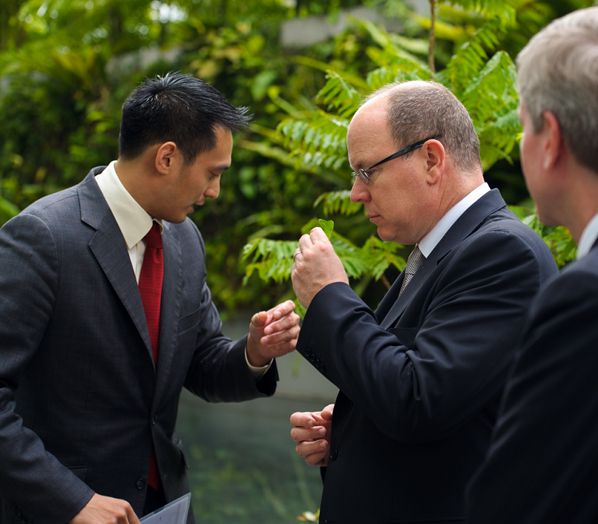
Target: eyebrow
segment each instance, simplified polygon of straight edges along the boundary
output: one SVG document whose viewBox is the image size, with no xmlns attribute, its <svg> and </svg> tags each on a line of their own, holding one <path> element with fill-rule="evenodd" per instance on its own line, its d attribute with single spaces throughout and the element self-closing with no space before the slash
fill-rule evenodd
<svg viewBox="0 0 598 524">
<path fill-rule="evenodd" d="M 231 164 L 223 164 L 215 166 L 211 168 L 210 169 L 210 170 L 220 172 L 221 174 L 225 171 L 231 167 Z"/>
</svg>

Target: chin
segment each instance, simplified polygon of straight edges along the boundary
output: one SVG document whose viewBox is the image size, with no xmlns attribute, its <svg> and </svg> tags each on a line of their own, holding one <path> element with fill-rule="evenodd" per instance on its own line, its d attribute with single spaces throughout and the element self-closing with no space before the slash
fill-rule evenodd
<svg viewBox="0 0 598 524">
<path fill-rule="evenodd" d="M 384 241 L 393 241 L 395 240 L 395 236 L 389 232 L 387 231 L 382 230 L 378 227 L 377 233 L 380 239 Z"/>
</svg>

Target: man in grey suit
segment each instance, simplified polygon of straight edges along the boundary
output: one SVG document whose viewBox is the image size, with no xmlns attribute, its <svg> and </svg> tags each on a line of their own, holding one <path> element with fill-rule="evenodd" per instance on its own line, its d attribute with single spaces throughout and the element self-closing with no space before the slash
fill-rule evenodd
<svg viewBox="0 0 598 524">
<path fill-rule="evenodd" d="M 477 135 L 466 109 L 445 87 L 431 82 L 408 82 L 384 87 L 365 102 L 350 121 L 347 138 L 349 160 L 355 175 L 350 198 L 363 204 L 381 239 L 416 245 L 404 272 L 398 277 L 374 313 L 350 288 L 343 266 L 321 228 L 301 237 L 292 276 L 295 293 L 307 309 L 297 347 L 299 352 L 340 389 L 330 423 L 330 413 L 293 413 L 291 420 L 299 454 L 308 461 L 325 467 L 320 523 L 416 523 L 463 522 L 465 518 L 465 485 L 486 454 L 513 346 L 529 303 L 543 281 L 557 270 L 545 243 L 507 209 L 503 198 L 484 182 Z"/>
<path fill-rule="evenodd" d="M 520 116 L 524 130 L 521 146 L 522 165 L 528 189 L 536 203 L 540 219 L 547 225 L 565 224 L 578 244 L 577 259 L 544 286 L 532 303 L 509 380 L 487 458 L 468 489 L 469 522 L 483 524 L 523 523 L 527 524 L 598 523 L 598 498 L 596 494 L 596 479 L 598 475 L 598 109 L 598 6 L 574 12 L 553 22 L 531 39 L 517 58 L 520 99 Z"/>
<path fill-rule="evenodd" d="M 192 76 L 169 74 L 142 83 L 123 105 L 118 160 L 105 167 L 94 168 L 80 184 L 37 201 L 0 229 L 0 519 L 1 523 L 137 523 L 139 517 L 188 491 L 185 460 L 174 432 L 179 397 L 183 387 L 210 401 L 239 401 L 273 394 L 278 374 L 273 359 L 294 349 L 300 325 L 291 300 L 252 316 L 247 337 L 234 342 L 225 337 L 206 282 L 205 247 L 199 231 L 187 215 L 204 202 L 218 197 L 221 176 L 231 163 L 232 133 L 248 123 L 246 109 L 234 107 L 215 89 Z M 146 263 L 159 265 L 160 285 L 152 289 L 154 302 L 148 302 L 138 286 L 146 285 Z"/>
</svg>

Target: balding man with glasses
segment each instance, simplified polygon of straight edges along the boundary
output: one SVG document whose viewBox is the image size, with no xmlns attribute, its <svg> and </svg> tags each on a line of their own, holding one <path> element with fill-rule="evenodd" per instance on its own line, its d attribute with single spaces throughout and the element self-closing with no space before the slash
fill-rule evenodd
<svg viewBox="0 0 598 524">
<path fill-rule="evenodd" d="M 301 354 L 341 390 L 335 403 L 321 411 L 291 414 L 291 434 L 304 461 L 323 468 L 324 484 L 320 523 L 464 522 L 464 492 L 467 481 L 483 459 L 488 446 L 508 368 L 528 305 L 541 284 L 557 270 L 545 243 L 511 213 L 499 193 L 485 183 L 479 155 L 479 140 L 467 111 L 451 92 L 439 84 L 419 81 L 388 85 L 369 97 L 352 118 L 347 137 L 349 160 L 354 172 L 351 200 L 363 203 L 366 214 L 383 240 L 415 245 L 404 269 L 374 312 L 350 289 L 344 267 L 320 227 L 300 238 L 291 280 L 298 298 L 307 309 L 297 347 Z"/>
</svg>

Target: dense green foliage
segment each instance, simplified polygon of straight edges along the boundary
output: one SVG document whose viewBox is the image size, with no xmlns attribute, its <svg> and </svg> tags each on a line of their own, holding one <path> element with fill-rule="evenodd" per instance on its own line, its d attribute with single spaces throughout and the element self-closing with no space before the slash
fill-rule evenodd
<svg viewBox="0 0 598 524">
<path fill-rule="evenodd" d="M 301 231 L 309 230 L 318 216 L 334 218 L 332 238 L 358 291 L 378 296 L 404 262 L 402 246 L 379 241 L 356 205 L 347 200 L 350 177 L 346 157 L 345 134 L 348 120 L 364 95 L 390 80 L 432 77 L 450 87 L 470 110 L 481 138 L 484 164 L 490 184 L 500 186 L 509 203 L 524 205 L 526 220 L 535 224 L 517 162 L 519 126 L 515 111 L 517 105 L 512 58 L 531 35 L 555 16 L 584 5 L 585 1 L 469 0 L 437 2 L 433 29 L 428 16 L 413 14 L 403 1 L 297 1 L 179 0 L 173 3 L 148 0 L 69 0 L 3 0 L 0 11 L 0 224 L 38 197 L 80 181 L 91 166 L 105 164 L 117 155 L 119 109 L 125 97 L 143 77 L 176 69 L 195 74 L 219 87 L 236 104 L 250 106 L 256 117 L 250 131 L 237 139 L 233 168 L 225 175 L 220 199 L 193 214 L 207 240 L 211 286 L 217 303 L 224 309 L 264 307 L 292 293 L 287 281 L 293 247 Z M 377 24 L 356 20 L 342 32 L 318 44 L 300 49 L 283 49 L 280 44 L 280 26 L 285 20 L 323 13 L 333 22 L 340 9 L 365 4 L 379 8 L 387 21 L 402 28 L 390 33 Z M 571 257 L 571 243 L 562 230 L 548 230 L 536 223 L 562 264 Z M 433 62 L 428 53 L 430 35 L 434 36 Z M 245 281 L 239 253 L 247 263 Z"/>
<path fill-rule="evenodd" d="M 357 214 L 361 207 L 349 201 L 345 138 L 348 122 L 365 95 L 389 82 L 417 79 L 434 80 L 447 86 L 464 104 L 471 115 L 480 138 L 482 163 L 488 179 L 503 190 L 511 204 L 521 204 L 516 209 L 520 217 L 544 237 L 561 266 L 573 258 L 575 247 L 565 228 L 546 228 L 539 223 L 530 204 L 518 170 L 504 167 L 514 164 L 518 156 L 517 144 L 521 130 L 517 114 L 518 99 L 514 63 L 507 49 L 517 48 L 526 42 L 518 37 L 514 42 L 509 35 L 521 35 L 526 29 L 534 32 L 554 14 L 546 4 L 512 0 L 505 2 L 463 0 L 446 5 L 440 2 L 439 23 L 433 27 L 424 19 L 425 30 L 442 43 L 436 60 L 434 49 L 418 38 L 388 33 L 369 23 L 357 24 L 371 39 L 365 49 L 373 67 L 362 77 L 357 78 L 343 69 L 327 68 L 327 82 L 315 97 L 315 105 L 307 111 L 294 110 L 278 127 L 275 139 L 297 159 L 297 168 L 321 178 L 324 171 L 330 188 L 314 202 L 325 217 L 334 216 L 339 223 L 331 238 L 350 278 L 361 293 L 376 279 L 388 287 L 388 279 L 383 278 L 387 271 L 401 270 L 405 263 L 404 250 L 396 244 L 381 242 L 367 229 L 345 218 Z M 293 251 L 293 242 L 254 237 L 245 248 L 244 257 L 249 261 L 247 276 L 257 272 L 263 280 L 283 281 L 289 278 L 292 265 L 288 258 Z M 312 220 L 302 227 L 304 233 L 315 224 Z"/>
</svg>

